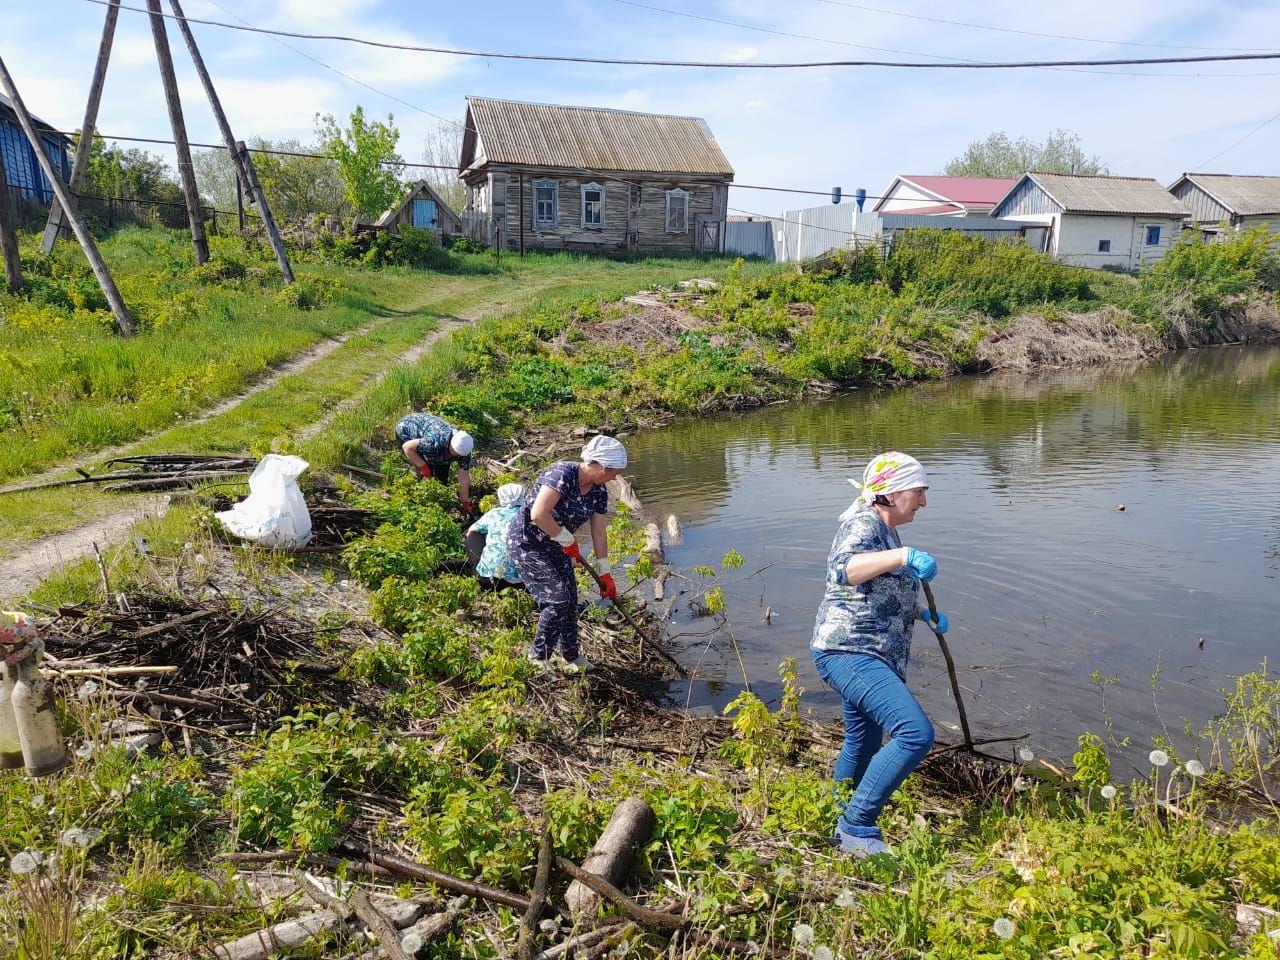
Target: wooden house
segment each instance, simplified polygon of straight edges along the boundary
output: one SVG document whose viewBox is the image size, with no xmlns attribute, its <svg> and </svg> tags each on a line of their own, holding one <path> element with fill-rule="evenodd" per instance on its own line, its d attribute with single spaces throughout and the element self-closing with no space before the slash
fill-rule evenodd
<svg viewBox="0 0 1280 960">
<path fill-rule="evenodd" d="M 394 232 L 401 226 L 407 225 L 432 230 L 438 238 L 447 235 L 459 235 L 461 231 L 461 220 L 444 199 L 423 179 L 410 184 L 399 200 L 379 217 L 375 224 L 377 228 Z"/>
<path fill-rule="evenodd" d="M 989 216 L 993 208 L 1018 181 L 1014 178 L 897 175 L 871 209 L 873 213 L 951 217 Z"/>
<path fill-rule="evenodd" d="M 53 201 L 53 190 L 40 168 L 37 158 L 20 125 L 9 99 L 0 93 L 0 152 L 2 152 L 8 184 L 15 196 L 47 205 Z M 41 144 L 65 182 L 70 180 L 72 150 L 69 138 L 54 131 L 50 125 L 33 116 L 32 119 L 38 129 L 42 129 Z"/>
<path fill-rule="evenodd" d="M 729 186 L 734 173 L 706 123 L 699 118 L 468 97 L 459 173 L 467 189 L 462 217 L 467 235 L 505 249 L 559 249 L 599 251 L 719 252 L 723 244 Z"/>
<path fill-rule="evenodd" d="M 1153 178 L 1075 175 L 1033 172 L 1025 174 L 991 212 L 991 216 L 1047 225 L 1044 249 L 1062 261 L 1089 267 L 1116 269 L 1132 273 L 1161 259 L 1177 240 L 1189 215 L 1188 209 Z"/>
<path fill-rule="evenodd" d="M 1270 234 L 1280 233 L 1280 176 L 1244 176 L 1192 173 L 1186 173 L 1168 189 L 1190 212 L 1192 225 L 1207 235 L 1225 235 L 1230 232 L 1240 232 L 1265 224 Z"/>
</svg>

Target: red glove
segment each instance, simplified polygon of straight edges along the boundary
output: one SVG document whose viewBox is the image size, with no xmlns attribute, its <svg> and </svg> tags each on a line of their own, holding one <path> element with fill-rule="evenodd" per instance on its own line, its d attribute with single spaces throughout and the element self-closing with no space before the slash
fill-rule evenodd
<svg viewBox="0 0 1280 960">
<path fill-rule="evenodd" d="M 430 465 L 424 463 L 419 469 L 420 475 L 424 478 L 432 478 L 433 474 Z"/>
<path fill-rule="evenodd" d="M 615 582 L 611 573 L 606 573 L 600 576 L 600 598 L 612 601 L 617 599 L 617 591 Z"/>
<path fill-rule="evenodd" d="M 468 516 L 474 516 L 474 511 L 472 501 L 468 499 L 462 499 L 460 502 L 463 509 Z"/>
<path fill-rule="evenodd" d="M 563 552 L 576 562 L 581 562 L 580 548 L 576 541 L 563 547 Z"/>
</svg>

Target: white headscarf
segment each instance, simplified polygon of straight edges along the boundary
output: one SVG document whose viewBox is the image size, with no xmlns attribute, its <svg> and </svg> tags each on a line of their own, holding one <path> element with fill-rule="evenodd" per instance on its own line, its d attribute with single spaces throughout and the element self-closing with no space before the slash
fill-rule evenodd
<svg viewBox="0 0 1280 960">
<path fill-rule="evenodd" d="M 525 491 L 523 485 L 516 483 L 508 483 L 499 487 L 497 491 L 497 496 L 498 502 L 501 507 L 507 507 L 515 505 L 520 502 L 524 495 Z"/>
<path fill-rule="evenodd" d="M 858 509 L 871 506 L 876 496 L 929 486 L 928 476 L 922 464 L 913 457 L 898 451 L 889 451 L 873 458 L 866 466 L 861 483 L 849 478 L 849 483 L 861 490 L 860 496 L 839 516 L 842 522 L 850 518 Z"/>
<path fill-rule="evenodd" d="M 580 458 L 585 462 L 595 462 L 607 468 L 624 469 L 629 461 L 623 444 L 614 438 L 603 435 L 596 435 L 582 449 Z"/>
<path fill-rule="evenodd" d="M 470 454 L 474 448 L 474 439 L 467 431 L 457 430 L 452 435 L 449 444 L 451 451 L 458 456 L 464 457 Z"/>
</svg>

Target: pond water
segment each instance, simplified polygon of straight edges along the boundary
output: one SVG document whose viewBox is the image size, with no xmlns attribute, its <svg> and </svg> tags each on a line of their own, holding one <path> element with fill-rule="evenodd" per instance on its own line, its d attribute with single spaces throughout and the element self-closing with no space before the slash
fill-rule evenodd
<svg viewBox="0 0 1280 960">
<path fill-rule="evenodd" d="M 899 531 L 905 543 L 931 551 L 940 565 L 933 592 L 952 623 L 949 635 L 974 738 L 1028 735 L 1033 750 L 1069 759 L 1079 733 L 1088 730 L 1149 750 L 1150 738 L 1165 731 L 1180 740 L 1186 717 L 1197 730 L 1221 708 L 1220 688 L 1280 653 L 1280 355 L 1278 347 L 1227 347 L 1178 353 L 1143 364 L 964 379 L 892 390 L 860 391 L 829 402 L 781 405 L 725 418 L 682 421 L 628 438 L 631 478 L 648 512 L 681 520 L 684 542 L 667 547 L 668 560 L 685 575 L 699 563 L 716 566 L 731 547 L 746 563 L 723 576 L 732 636 L 689 608 L 693 591 L 678 598 L 670 614 L 671 649 L 697 676 L 674 687 L 671 695 L 696 708 L 719 709 L 743 687 L 734 639 L 755 693 L 776 703 L 780 659 L 797 658 L 807 705 L 820 715 L 838 716 L 839 699 L 820 682 L 807 653 L 836 519 L 857 493 L 844 478 L 858 478 L 872 454 L 897 447 L 919 457 L 931 475 L 928 506 Z M 937 641 L 917 624 L 907 681 L 946 739 L 959 740 L 958 719 Z"/>
</svg>

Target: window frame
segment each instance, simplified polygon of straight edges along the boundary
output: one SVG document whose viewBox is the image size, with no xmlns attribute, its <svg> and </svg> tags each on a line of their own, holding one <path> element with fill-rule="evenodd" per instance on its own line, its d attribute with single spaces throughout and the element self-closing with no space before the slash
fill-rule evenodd
<svg viewBox="0 0 1280 960">
<path fill-rule="evenodd" d="M 550 178 L 540 178 L 532 181 L 533 230 L 552 228 L 558 228 L 558 182 Z M 540 218 L 538 194 L 540 190 L 550 190 L 550 218 Z"/>
<path fill-rule="evenodd" d="M 1097 252 L 1106 254 L 1111 252 L 1111 239 L 1099 239 Z"/>
<path fill-rule="evenodd" d="M 590 182 L 580 185 L 580 224 L 583 228 L 594 229 L 603 229 L 605 225 L 606 190 L 601 184 Z M 598 192 L 599 196 L 598 207 L 598 219 L 589 221 L 587 217 L 587 193 L 590 191 Z"/>
<path fill-rule="evenodd" d="M 1159 246 L 1161 241 L 1162 226 L 1158 224 L 1148 224 L 1143 226 L 1145 227 L 1145 239 L 1144 246 Z M 1154 232 L 1154 241 L 1152 238 Z"/>
<path fill-rule="evenodd" d="M 665 232 L 669 234 L 689 234 L 690 192 L 679 187 L 665 191 Z M 672 218 L 673 200 L 681 200 L 683 204 L 683 229 L 672 229 Z"/>
</svg>

